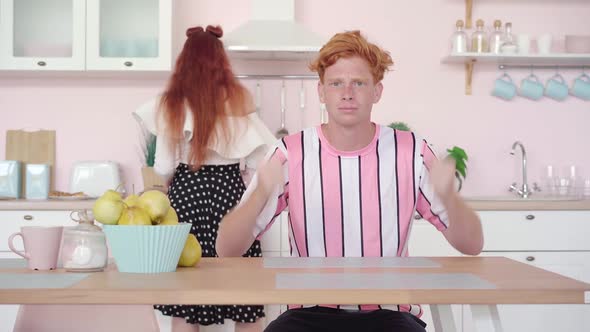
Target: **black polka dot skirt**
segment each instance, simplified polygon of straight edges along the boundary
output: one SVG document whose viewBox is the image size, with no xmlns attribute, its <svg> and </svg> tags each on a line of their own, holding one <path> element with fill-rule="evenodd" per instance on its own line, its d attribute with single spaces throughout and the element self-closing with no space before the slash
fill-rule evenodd
<svg viewBox="0 0 590 332">
<path fill-rule="evenodd" d="M 176 169 L 168 196 L 179 217 L 179 222 L 185 222 L 192 223 L 191 233 L 195 235 L 199 241 L 202 248 L 203 257 L 217 257 L 215 243 L 219 224 L 223 216 L 238 203 L 245 190 L 245 186 L 240 173 L 239 164 L 223 165 L 204 165 L 196 171 L 192 171 L 188 165 L 181 163 Z M 225 319 L 231 319 L 237 322 L 253 322 L 258 318 L 265 316 L 262 305 L 167 305 L 154 305 L 155 309 L 159 310 L 165 315 L 185 318 L 188 323 L 204 325 L 223 324 Z M 255 241 L 243 257 L 261 257 L 262 253 L 259 241 Z"/>
</svg>

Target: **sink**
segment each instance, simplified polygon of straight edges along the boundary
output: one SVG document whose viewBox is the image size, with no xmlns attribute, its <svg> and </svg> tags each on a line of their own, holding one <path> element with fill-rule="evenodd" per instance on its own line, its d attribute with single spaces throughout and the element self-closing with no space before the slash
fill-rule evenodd
<svg viewBox="0 0 590 332">
<path fill-rule="evenodd" d="M 468 196 L 464 197 L 465 200 L 472 201 L 532 201 L 530 202 L 537 201 L 577 201 L 582 200 L 582 198 L 573 196 L 560 196 L 538 195 L 533 195 L 527 198 L 523 198 L 519 196 L 515 195 L 500 195 L 498 196 Z"/>
</svg>

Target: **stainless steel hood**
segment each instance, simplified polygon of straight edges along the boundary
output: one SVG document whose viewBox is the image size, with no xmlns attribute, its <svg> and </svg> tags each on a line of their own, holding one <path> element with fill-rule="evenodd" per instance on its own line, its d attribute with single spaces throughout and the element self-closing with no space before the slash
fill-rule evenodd
<svg viewBox="0 0 590 332">
<path fill-rule="evenodd" d="M 229 54 L 231 58 L 255 60 L 305 60 L 313 58 L 324 44 L 325 40 L 294 20 L 295 0 L 252 0 L 252 19 L 228 33 L 223 39 Z"/>
</svg>

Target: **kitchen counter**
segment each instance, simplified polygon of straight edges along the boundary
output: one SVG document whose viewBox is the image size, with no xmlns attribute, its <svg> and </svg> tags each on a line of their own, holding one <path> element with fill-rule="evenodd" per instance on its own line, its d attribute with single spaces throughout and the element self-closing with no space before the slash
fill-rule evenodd
<svg viewBox="0 0 590 332">
<path fill-rule="evenodd" d="M 36 200 L 14 199 L 12 200 L 0 200 L 0 211 L 7 211 L 14 210 L 25 211 L 46 210 L 71 211 L 75 210 L 92 209 L 96 199 L 74 200 L 57 200 L 59 199 L 51 200 Z"/>
<path fill-rule="evenodd" d="M 497 197 L 485 198 L 465 197 L 467 204 L 476 211 L 503 211 L 544 210 L 590 210 L 590 199 L 576 200 L 570 200 L 560 199 L 554 200 L 542 198 L 543 199 L 535 199 L 534 197 L 530 199 L 522 199 L 510 197 L 503 198 Z"/>
<path fill-rule="evenodd" d="M 464 197 L 468 205 L 477 211 L 533 210 L 590 210 L 590 199 L 578 200 L 574 200 L 529 199 L 520 199 L 512 197 L 490 197 Z M 70 211 L 74 210 L 91 209 L 95 203 L 95 199 L 83 200 L 0 200 L 0 211 L 18 210 L 23 211 L 48 210 L 63 210 Z"/>
</svg>

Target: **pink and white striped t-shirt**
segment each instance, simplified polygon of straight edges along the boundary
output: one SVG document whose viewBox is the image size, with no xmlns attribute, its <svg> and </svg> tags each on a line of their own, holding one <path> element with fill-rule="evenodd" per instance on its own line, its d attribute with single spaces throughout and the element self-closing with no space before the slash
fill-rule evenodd
<svg viewBox="0 0 590 332">
<path fill-rule="evenodd" d="M 288 208 L 289 237 L 292 257 L 380 257 L 407 256 L 408 240 L 415 211 L 441 231 L 448 227 L 448 217 L 444 207 L 429 183 L 429 171 L 436 157 L 426 142 L 411 132 L 394 130 L 385 126 L 376 125 L 375 136 L 369 145 L 357 151 L 339 151 L 332 147 L 324 136 L 320 127 L 309 128 L 281 139 L 269 153 L 269 158 L 279 158 L 283 163 L 285 179 L 283 188 L 278 188 L 267 203 L 257 220 L 254 236 L 258 238 L 269 228 L 279 214 Z M 350 309 L 371 310 L 382 308 L 405 311 L 420 316 L 421 308 L 417 305 L 370 305 L 352 306 L 322 305 Z M 255 177 L 243 198 L 252 192 L 257 182 Z"/>
</svg>

